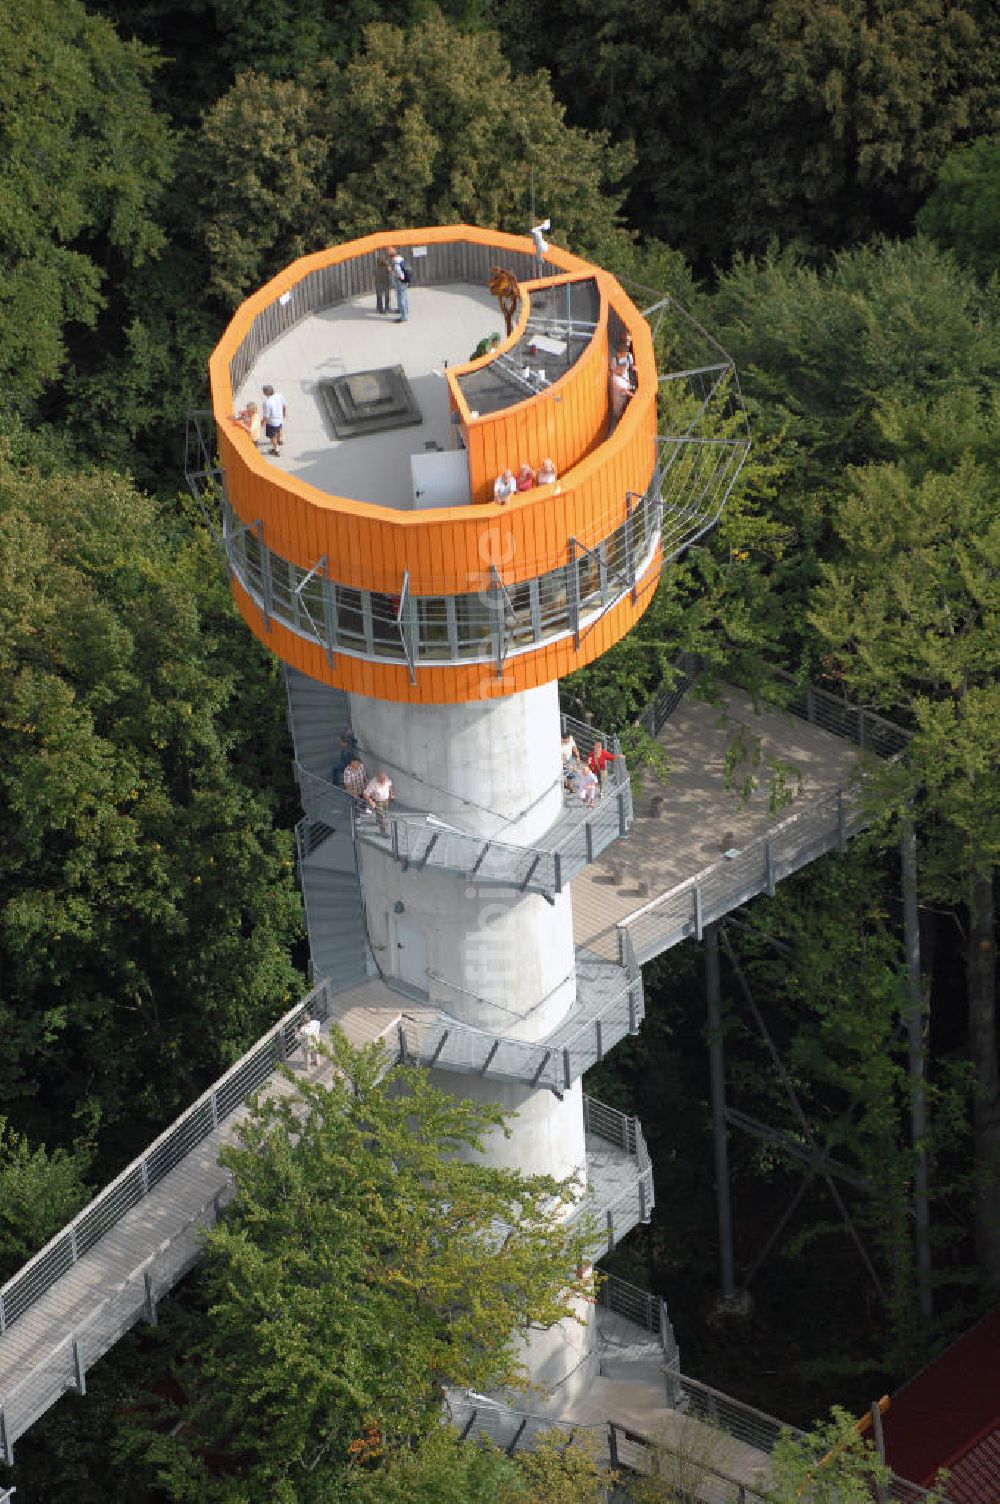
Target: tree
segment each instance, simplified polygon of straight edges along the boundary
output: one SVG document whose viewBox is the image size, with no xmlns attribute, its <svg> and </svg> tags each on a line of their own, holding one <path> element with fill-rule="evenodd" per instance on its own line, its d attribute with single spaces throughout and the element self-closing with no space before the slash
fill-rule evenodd
<svg viewBox="0 0 1000 1504">
<path fill-rule="evenodd" d="M 634 142 L 638 153 L 627 210 L 635 227 L 677 246 L 700 267 L 727 265 L 736 253 L 762 253 L 772 241 L 818 249 L 845 248 L 877 231 L 896 233 L 905 228 L 946 152 L 967 134 L 983 127 L 996 108 L 995 33 L 985 9 L 972 0 L 943 8 L 934 0 L 902 5 L 898 0 L 846 0 L 821 6 L 809 0 L 644 0 L 640 4 L 598 0 L 555 0 L 540 13 L 530 0 L 500 0 L 497 12 L 516 67 L 548 66 L 557 96 L 566 102 L 573 122 Z"/>
<path fill-rule="evenodd" d="M 163 242 L 154 212 L 158 195 L 170 172 L 171 151 L 166 124 L 150 107 L 149 88 L 154 56 L 138 44 L 122 43 L 106 20 L 89 14 L 77 0 L 11 0 L 0 46 L 0 377 L 12 403 L 23 409 L 60 375 L 67 361 L 67 333 L 95 326 L 107 290 L 119 269 L 155 258 Z"/>
<path fill-rule="evenodd" d="M 244 73 L 208 116 L 190 151 L 188 174 L 195 187 L 212 267 L 212 286 L 231 305 L 294 257 L 321 244 L 386 228 L 461 221 L 524 232 L 528 224 L 532 172 L 536 197 L 568 242 L 584 247 L 615 231 L 620 194 L 617 188 L 630 163 L 630 150 L 568 126 L 544 76 L 513 77 L 494 32 L 467 35 L 434 10 L 407 32 L 386 23 L 367 27 L 364 49 L 341 68 L 325 62 L 294 78 L 279 81 L 255 73 Z M 248 137 L 260 143 L 255 153 L 244 149 Z"/>
<path fill-rule="evenodd" d="M 224 1480 L 236 1472 L 241 1487 L 301 1501 L 322 1497 L 331 1471 L 397 1451 L 438 1427 L 443 1387 L 495 1387 L 520 1381 L 519 1342 L 529 1326 L 567 1319 L 573 1298 L 589 1290 L 589 1279 L 572 1271 L 585 1260 L 586 1229 L 559 1220 L 575 1193 L 573 1184 L 485 1166 L 473 1156 L 485 1132 L 503 1122 L 499 1109 L 443 1094 L 421 1070 L 397 1068 L 387 1073 L 380 1045 L 356 1053 L 336 1032 L 330 1047 L 335 1070 L 329 1084 L 286 1074 L 287 1088 L 259 1102 L 241 1129 L 239 1146 L 221 1151 L 238 1191 L 220 1226 L 207 1235 L 204 1271 L 210 1312 L 204 1336 L 179 1376 L 192 1401 L 180 1414 L 184 1429 L 175 1443 L 160 1436 L 150 1446 L 179 1500 L 245 1497 Z M 224 1481 L 213 1484 L 204 1458 L 210 1452 Z"/>
<path fill-rule="evenodd" d="M 293 882 L 290 836 L 275 829 L 276 803 L 251 745 L 256 732 L 241 722 L 240 693 L 263 700 L 259 685 L 266 680 L 274 721 L 281 723 L 275 670 L 238 623 L 208 539 L 178 526 L 176 517 L 112 472 L 74 474 L 50 467 L 38 445 L 46 469 L 0 460 L 0 1017 L 5 1043 L 0 1073 L 0 1101 L 19 1129 L 52 1143 L 101 1127 L 102 1168 L 116 1168 L 279 1015 L 302 987 L 287 951 L 301 931 L 301 906 Z M 262 714 L 263 758 L 275 739 Z"/>
<path fill-rule="evenodd" d="M 1000 657 L 1000 591 L 996 563 L 1000 555 L 1000 495 L 996 480 L 996 406 L 969 390 L 898 413 L 893 434 L 900 450 L 897 462 L 866 466 L 853 474 L 833 520 L 844 549 L 840 558 L 823 566 L 824 581 L 812 614 L 813 623 L 847 682 L 867 702 L 886 707 L 904 705 L 918 727 L 910 749 L 914 785 L 922 790 L 930 837 L 924 889 L 949 901 L 965 902 L 968 913 L 967 973 L 970 1047 L 977 1074 L 974 1117 L 978 1182 L 976 1204 L 977 1247 L 982 1274 L 993 1284 L 1000 1283 L 1000 1073 L 997 1056 L 994 870 L 1000 858 L 1000 693 L 995 674 Z"/>
<path fill-rule="evenodd" d="M 0 1115 L 0 1285 L 79 1210 L 88 1198 L 84 1182 L 91 1156 L 85 1145 L 70 1153 L 58 1148 L 50 1154 L 43 1145 L 33 1149 L 23 1135 L 8 1127 L 5 1119 Z"/>
<path fill-rule="evenodd" d="M 953 249 L 960 260 L 986 281 L 1000 265 L 1000 137 L 995 135 L 981 138 L 954 150 L 942 162 L 933 192 L 916 216 L 920 228 L 940 245 Z"/>
<path fill-rule="evenodd" d="M 415 1450 L 401 1452 L 374 1470 L 350 1469 L 344 1480 L 342 1504 L 439 1504 L 446 1498 L 450 1504 L 603 1504 L 612 1476 L 598 1464 L 590 1436 L 569 1436 L 556 1430 L 537 1435 L 530 1450 L 517 1450 L 512 1457 L 478 1441 L 463 1442 L 450 1430 L 439 1427 L 428 1433 Z"/>
</svg>

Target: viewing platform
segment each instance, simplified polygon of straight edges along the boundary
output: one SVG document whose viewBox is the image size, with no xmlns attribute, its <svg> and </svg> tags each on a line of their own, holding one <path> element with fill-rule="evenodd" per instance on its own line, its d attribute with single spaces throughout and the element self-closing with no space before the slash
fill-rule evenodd
<svg viewBox="0 0 1000 1504">
<path fill-rule="evenodd" d="M 241 306 L 211 358 L 214 435 L 197 415 L 189 432 L 188 479 L 198 498 L 218 506 L 236 603 L 251 629 L 289 665 L 330 686 L 401 703 L 462 703 L 514 694 L 560 677 L 605 652 L 644 612 L 664 564 L 714 525 L 749 448 L 746 423 L 730 358 L 668 297 L 656 302 L 653 327 L 611 274 L 556 246 L 539 259 L 526 239 L 464 225 L 370 236 L 294 262 Z M 376 312 L 375 262 L 392 244 L 405 256 L 413 277 L 407 321 Z M 289 404 L 280 453 L 258 446 L 233 417 L 250 399 L 262 405 L 265 384 L 277 388 Z M 492 487 L 501 470 L 538 466 L 551 458 L 558 477 L 496 503 Z M 496 268 L 513 278 L 517 296 L 510 334 L 487 286 Z M 632 374 L 625 392 L 615 384 L 616 362 L 627 347 Z M 481 340 L 499 333 L 499 347 L 472 359 Z M 653 341 L 658 334 L 671 364 L 660 373 Z"/>
</svg>

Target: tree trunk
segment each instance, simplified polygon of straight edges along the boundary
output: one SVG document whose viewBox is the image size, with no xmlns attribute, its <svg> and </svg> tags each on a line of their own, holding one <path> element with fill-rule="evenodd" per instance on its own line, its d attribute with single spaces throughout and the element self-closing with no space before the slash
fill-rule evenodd
<svg viewBox="0 0 1000 1504">
<path fill-rule="evenodd" d="M 996 1014 L 996 956 L 994 938 L 994 900 L 992 871 L 973 876 L 970 897 L 970 916 L 967 961 L 969 1012 L 969 1044 L 976 1075 L 974 1107 L 974 1144 L 976 1175 L 976 1238 L 977 1260 L 982 1276 L 993 1285 L 1000 1286 L 1000 1082 Z"/>
</svg>

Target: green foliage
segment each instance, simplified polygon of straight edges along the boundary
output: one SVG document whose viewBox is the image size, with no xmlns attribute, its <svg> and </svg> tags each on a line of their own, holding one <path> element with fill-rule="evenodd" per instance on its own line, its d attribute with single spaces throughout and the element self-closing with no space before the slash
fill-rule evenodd
<svg viewBox="0 0 1000 1504">
<path fill-rule="evenodd" d="M 302 986 L 286 952 L 301 925 L 288 836 L 274 830 L 274 798 L 261 790 L 261 767 L 246 755 L 253 731 L 239 720 L 239 688 L 265 679 L 276 696 L 275 674 L 237 624 L 205 535 L 190 534 L 121 476 L 40 471 L 0 460 L 0 925 L 3 984 L 0 1009 L 5 1045 L 0 1073 L 0 1099 L 29 1128 L 40 1113 L 36 1136 L 61 1137 L 101 1126 L 104 1153 L 131 1152 L 277 1016 Z"/>
<path fill-rule="evenodd" d="M 574 1185 L 486 1166 L 474 1156 L 485 1134 L 503 1126 L 499 1109 L 442 1094 L 420 1070 L 394 1069 L 386 1079 L 380 1045 L 358 1053 L 335 1035 L 333 1080 L 316 1083 L 287 1074 L 287 1088 L 261 1101 L 241 1129 L 239 1147 L 222 1149 L 222 1159 L 236 1177 L 237 1195 L 220 1226 L 208 1234 L 205 1271 L 210 1317 L 182 1382 L 192 1396 L 178 1442 L 153 1437 L 150 1452 L 169 1473 L 177 1500 L 245 1497 L 205 1475 L 205 1447 L 255 1489 L 307 1501 L 330 1471 L 398 1449 L 438 1427 L 442 1389 L 449 1385 L 492 1388 L 521 1380 L 520 1344 L 529 1327 L 564 1320 L 589 1280 L 572 1272 L 584 1261 L 584 1232 L 566 1229 L 552 1214 L 575 1197 Z"/>
<path fill-rule="evenodd" d="M 891 1477 L 890 1469 L 879 1458 L 868 1436 L 860 1433 L 855 1418 L 840 1407 L 833 1407 L 829 1420 L 819 1423 L 803 1437 L 786 1434 L 779 1438 L 772 1457 L 773 1496 L 776 1504 L 797 1504 L 804 1497 L 816 1504 L 869 1504 L 872 1497 L 888 1487 Z"/>
<path fill-rule="evenodd" d="M 426 1435 L 415 1450 L 401 1452 L 373 1471 L 354 1470 L 347 1474 L 336 1498 L 344 1504 L 439 1504 L 446 1499 L 452 1504 L 604 1504 L 609 1476 L 597 1464 L 593 1448 L 586 1446 L 586 1438 L 571 1438 L 557 1431 L 544 1433 L 530 1451 L 517 1451 L 512 1458 L 478 1443 L 460 1441 L 453 1431 L 438 1427 Z"/>
<path fill-rule="evenodd" d="M 364 49 L 341 68 L 325 62 L 298 77 L 280 81 L 255 73 L 244 73 L 208 115 L 190 150 L 188 173 L 196 190 L 214 290 L 232 304 L 294 257 L 327 242 L 387 228 L 459 221 L 524 231 L 529 215 L 530 175 L 534 169 L 536 199 L 555 220 L 560 237 L 577 246 L 613 234 L 619 200 L 615 191 L 630 162 L 629 150 L 568 126 L 544 76 L 512 77 L 494 32 L 467 35 L 434 10 L 409 32 L 381 23 L 367 28 Z"/>
<path fill-rule="evenodd" d="M 934 190 L 917 215 L 919 227 L 940 245 L 953 249 L 961 260 L 985 280 L 1000 267 L 1000 136 L 985 136 L 959 147 L 948 155 L 941 164 Z"/>
<path fill-rule="evenodd" d="M 170 171 L 171 149 L 165 124 L 152 110 L 148 93 L 155 59 L 144 47 L 121 42 L 107 21 L 88 14 L 77 0 L 12 0 L 6 11 L 0 47 L 0 349 L 0 378 L 11 399 L 20 407 L 39 395 L 64 367 L 68 327 L 94 326 L 113 276 L 121 267 L 142 265 L 158 254 L 164 237 L 156 218 L 157 196 Z"/>
<path fill-rule="evenodd" d="M 883 229 L 900 229 L 950 147 L 989 119 L 997 103 L 994 28 L 974 2 L 942 8 L 936 1 L 820 4 L 805 0 L 674 0 L 669 4 L 599 0 L 554 0 L 541 11 L 531 0 L 497 0 L 510 54 L 519 67 L 547 66 L 575 121 L 636 143 L 638 158 L 628 207 L 633 223 L 681 248 L 696 264 L 727 263 L 736 252 L 760 253 L 772 242 L 836 249 Z"/>
<path fill-rule="evenodd" d="M 41 1145 L 33 1149 L 25 1137 L 9 1127 L 0 1115 L 0 1284 L 70 1219 L 88 1199 L 84 1181 L 92 1157 L 84 1145 L 70 1153 L 58 1148 L 50 1153 Z"/>
</svg>

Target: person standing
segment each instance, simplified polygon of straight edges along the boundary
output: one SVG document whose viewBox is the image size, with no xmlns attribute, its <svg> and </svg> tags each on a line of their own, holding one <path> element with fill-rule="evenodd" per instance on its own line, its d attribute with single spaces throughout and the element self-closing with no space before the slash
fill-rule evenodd
<svg viewBox="0 0 1000 1504">
<path fill-rule="evenodd" d="M 287 411 L 287 405 L 282 394 L 276 392 L 272 385 L 264 385 L 263 390 L 263 398 L 262 409 L 266 435 L 271 445 L 270 452 L 278 455 L 283 439 L 283 429 Z"/>
<path fill-rule="evenodd" d="M 397 313 L 397 322 L 405 322 L 408 318 L 408 293 L 410 273 L 402 255 L 392 248 L 392 274 L 395 282 Z"/>
<path fill-rule="evenodd" d="M 342 784 L 347 793 L 354 799 L 360 802 L 365 796 L 368 780 L 364 764 L 355 752 L 350 762 L 343 772 Z"/>
<path fill-rule="evenodd" d="M 375 265 L 375 276 L 374 280 L 376 301 L 376 310 L 378 314 L 388 314 L 390 310 L 390 297 L 394 282 L 390 252 L 378 252 Z"/>
<path fill-rule="evenodd" d="M 380 770 L 368 783 L 364 791 L 364 800 L 376 816 L 380 832 L 384 836 L 388 835 L 388 803 L 395 798 L 392 781 L 384 770 Z"/>
</svg>

